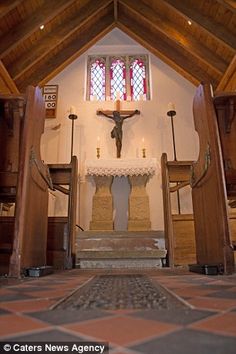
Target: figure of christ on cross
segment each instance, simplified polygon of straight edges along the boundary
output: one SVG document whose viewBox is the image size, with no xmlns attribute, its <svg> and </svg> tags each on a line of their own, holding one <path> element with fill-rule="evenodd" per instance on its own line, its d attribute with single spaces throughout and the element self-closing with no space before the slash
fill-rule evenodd
<svg viewBox="0 0 236 354">
<path fill-rule="evenodd" d="M 122 141 L 123 131 L 122 132 L 123 121 L 128 118 L 132 117 L 135 115 L 139 115 L 140 111 L 139 110 L 131 111 L 124 111 L 120 110 L 120 102 L 118 99 L 116 102 L 116 110 L 112 111 L 100 111 L 102 110 L 97 111 L 97 115 L 102 115 L 113 120 L 115 122 L 115 126 L 113 128 L 111 132 L 111 137 L 115 139 L 116 143 L 117 154 L 117 158 L 120 158 L 121 156 Z"/>
</svg>

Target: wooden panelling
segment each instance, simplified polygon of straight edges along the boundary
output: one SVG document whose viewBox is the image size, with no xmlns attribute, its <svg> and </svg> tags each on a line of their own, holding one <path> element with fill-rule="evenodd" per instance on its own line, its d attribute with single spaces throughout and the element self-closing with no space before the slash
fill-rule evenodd
<svg viewBox="0 0 236 354">
<path fill-rule="evenodd" d="M 30 83 L 42 85 L 62 70 L 92 45 L 100 38 L 101 38 L 113 28 L 113 7 L 110 5 L 98 13 L 93 19 L 93 23 L 96 23 L 96 26 L 87 23 L 69 38 L 67 39 L 50 53 L 47 58 L 45 58 L 35 65 L 32 71 L 28 70 L 27 75 L 23 75 L 19 80 L 15 80 L 18 86 L 23 92 Z"/>
<path fill-rule="evenodd" d="M 235 83 L 235 73 L 232 67 L 232 60 L 236 53 L 236 19 L 235 2 L 231 0 L 180 0 L 141 0 L 137 1 L 129 0 L 14 0 L 3 0 L 0 4 L 0 58 L 10 75 L 23 89 L 29 84 L 44 84 L 104 35 L 116 26 L 153 53 L 192 83 L 197 85 L 201 82 L 210 82 L 214 88 L 221 87 L 234 89 Z M 76 47 L 75 38 L 81 34 L 86 37 L 87 43 L 81 43 L 84 39 L 79 39 L 80 44 Z M 1 91 L 7 91 L 5 86 L 0 78 Z M 44 24 L 44 30 L 39 29 L 40 24 Z M 189 18 L 193 24 L 188 24 Z M 102 13 L 105 8 L 110 9 Z M 100 33 L 96 30 L 100 27 Z"/>
</svg>

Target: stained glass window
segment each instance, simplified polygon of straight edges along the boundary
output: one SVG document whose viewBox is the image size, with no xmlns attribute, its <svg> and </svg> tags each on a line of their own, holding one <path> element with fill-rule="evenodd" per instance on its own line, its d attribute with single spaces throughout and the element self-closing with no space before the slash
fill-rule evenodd
<svg viewBox="0 0 236 354">
<path fill-rule="evenodd" d="M 104 61 L 100 59 L 96 59 L 92 64 L 91 62 L 90 71 L 90 100 L 96 99 L 97 100 L 105 100 L 105 72 L 105 63 Z"/>
<path fill-rule="evenodd" d="M 88 63 L 87 88 L 87 100 L 114 100 L 118 98 L 122 100 L 146 100 L 150 99 L 149 78 L 148 59 L 148 55 L 133 55 L 105 56 L 88 56 Z"/>
<path fill-rule="evenodd" d="M 110 79 L 111 95 L 111 99 L 114 100 L 117 98 L 118 91 L 121 100 L 126 100 L 126 69 L 124 61 L 120 59 L 114 59 L 111 64 L 110 71 Z"/>
<path fill-rule="evenodd" d="M 142 60 L 138 59 L 134 59 L 132 63 L 130 65 L 130 76 L 131 96 L 132 100 L 137 100 L 141 99 L 145 100 L 146 98 L 147 89 L 146 74 L 146 68 L 145 64 Z"/>
</svg>

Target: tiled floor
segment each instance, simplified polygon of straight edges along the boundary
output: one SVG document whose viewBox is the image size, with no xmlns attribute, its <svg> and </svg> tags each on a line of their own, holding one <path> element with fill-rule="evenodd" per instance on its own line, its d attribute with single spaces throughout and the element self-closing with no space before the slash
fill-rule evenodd
<svg viewBox="0 0 236 354">
<path fill-rule="evenodd" d="M 188 306 L 182 309 L 178 307 L 167 310 L 134 310 L 130 309 L 112 310 L 78 310 L 50 309 L 54 305 L 80 287 L 97 274 L 113 273 L 109 271 L 84 271 L 80 269 L 61 272 L 37 279 L 27 278 L 22 280 L 6 279 L 1 279 L 0 298 L 0 341 L 5 342 L 24 341 L 28 342 L 39 341 L 62 341 L 73 342 L 88 341 L 109 342 L 110 354 L 212 354 L 236 354 L 236 274 L 229 276 L 208 276 L 200 275 L 181 270 L 171 271 L 167 269 L 146 272 L 153 281 L 159 283 L 182 300 Z"/>
</svg>

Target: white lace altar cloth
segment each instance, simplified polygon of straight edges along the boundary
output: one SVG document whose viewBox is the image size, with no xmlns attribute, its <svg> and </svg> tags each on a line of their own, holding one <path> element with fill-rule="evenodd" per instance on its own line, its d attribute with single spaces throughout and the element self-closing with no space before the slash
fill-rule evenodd
<svg viewBox="0 0 236 354">
<path fill-rule="evenodd" d="M 156 158 L 138 158 L 134 159 L 107 159 L 85 160 L 85 175 L 108 176 L 130 176 L 147 175 L 151 176 L 155 174 L 158 166 Z"/>
</svg>

